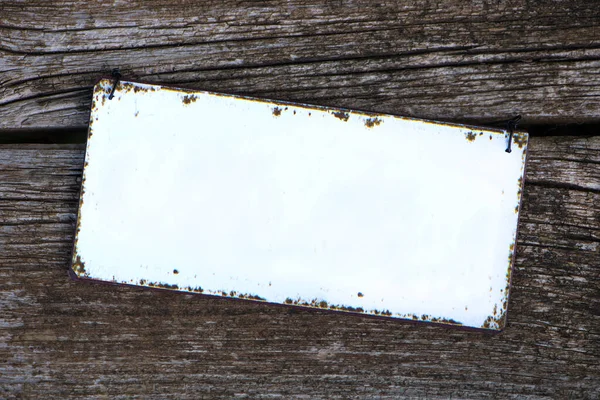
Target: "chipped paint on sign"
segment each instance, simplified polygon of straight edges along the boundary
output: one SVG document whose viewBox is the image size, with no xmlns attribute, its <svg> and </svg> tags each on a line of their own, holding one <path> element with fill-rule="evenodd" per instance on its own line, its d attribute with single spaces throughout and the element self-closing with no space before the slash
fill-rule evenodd
<svg viewBox="0 0 600 400">
<path fill-rule="evenodd" d="M 528 137 L 525 132 L 515 132 L 513 153 L 505 153 L 508 135 L 503 131 L 320 107 L 119 81 L 113 100 L 108 99 L 113 83 L 102 79 L 94 90 L 72 265 L 73 273 L 82 278 L 283 304 L 496 330 L 505 326 Z"/>
</svg>

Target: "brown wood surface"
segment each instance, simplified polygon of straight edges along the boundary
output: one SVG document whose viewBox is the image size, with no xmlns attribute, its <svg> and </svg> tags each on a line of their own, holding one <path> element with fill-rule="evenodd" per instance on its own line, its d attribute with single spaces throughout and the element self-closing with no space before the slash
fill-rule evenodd
<svg viewBox="0 0 600 400">
<path fill-rule="evenodd" d="M 592 137 L 532 137 L 506 330 L 497 334 L 359 316 L 293 308 L 213 297 L 73 281 L 67 275 L 84 151 L 81 145 L 0 145 L 0 398 L 103 398 L 178 399 L 250 397 L 309 398 L 465 398 L 596 399 L 600 398 L 600 136 Z"/>
<path fill-rule="evenodd" d="M 507 328 L 496 334 L 209 297 L 73 281 L 67 275 L 84 149 L 76 145 L 0 145 L 0 398 L 222 398 L 243 397 L 314 398 L 600 398 L 600 136 L 588 137 L 533 137 L 531 141 Z M 0 0 L 0 128 L 15 137 L 26 128 L 86 129 L 93 83 L 118 66 L 127 79 L 450 121 L 483 123 L 522 114 L 526 124 L 600 122 L 600 7 L 596 0 L 380 1 L 356 0 L 175 1 L 163 0 L 101 2 Z"/>
<path fill-rule="evenodd" d="M 1 0 L 0 5 L 0 129 L 85 127 L 88 120 L 92 84 L 116 66 L 130 79 L 219 91 L 450 121 L 481 122 L 522 114 L 526 124 L 600 121 L 600 9 L 597 0 L 559 0 L 549 1 L 513 0 L 443 1 L 421 0 L 402 1 L 334 0 L 197 1 L 147 0 L 105 2 L 19 0 Z"/>
</svg>

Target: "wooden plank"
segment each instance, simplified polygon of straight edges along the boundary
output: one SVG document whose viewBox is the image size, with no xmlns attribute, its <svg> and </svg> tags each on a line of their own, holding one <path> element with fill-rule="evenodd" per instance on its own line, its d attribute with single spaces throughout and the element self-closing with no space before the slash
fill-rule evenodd
<svg viewBox="0 0 600 400">
<path fill-rule="evenodd" d="M 535 137 L 531 140 L 507 329 L 496 335 L 458 329 L 284 307 L 211 297 L 71 281 L 67 274 L 84 148 L 64 145 L 0 145 L 0 334 L 0 397 L 97 398 L 229 398 L 236 396 L 299 398 L 381 398 L 416 397 L 439 398 L 598 398 L 600 394 L 600 267 L 600 136 L 589 138 L 557 137 Z"/>
<path fill-rule="evenodd" d="M 595 0 L 557 0 L 550 2 L 532 2 L 528 0 L 463 2 L 459 0 L 395 2 L 302 0 L 173 2 L 168 0 L 118 2 L 102 4 L 80 1 L 56 1 L 49 7 L 46 2 L 6 0 L 0 6 L 0 129 L 29 128 L 85 127 L 88 119 L 92 84 L 118 66 L 128 78 L 195 88 L 450 121 L 479 122 L 522 114 L 526 124 L 598 121 L 600 101 L 600 35 L 600 10 Z"/>
</svg>

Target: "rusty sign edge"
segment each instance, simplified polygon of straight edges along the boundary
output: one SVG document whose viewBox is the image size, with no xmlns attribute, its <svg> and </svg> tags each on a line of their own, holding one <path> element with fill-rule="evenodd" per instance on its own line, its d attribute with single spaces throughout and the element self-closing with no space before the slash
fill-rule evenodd
<svg viewBox="0 0 600 400">
<path fill-rule="evenodd" d="M 197 93 L 239 99 L 249 100 L 274 106 L 295 107 L 332 113 L 341 112 L 367 118 L 390 118 L 472 130 L 476 131 L 483 130 L 506 136 L 506 132 L 500 129 L 490 128 L 481 128 L 469 125 L 450 123 L 440 123 L 433 121 L 385 114 L 381 114 L 321 106 L 313 106 L 306 104 L 254 98 L 243 96 L 225 94 L 207 91 L 198 91 L 153 85 L 141 84 L 146 87 L 140 90 L 167 90 L 182 94 L 192 94 Z M 429 322 L 462 326 L 460 322 L 432 315 L 398 314 L 393 314 L 387 310 L 367 310 L 357 307 L 329 304 L 325 301 L 317 299 L 297 299 L 288 298 L 281 304 L 312 308 L 388 317 L 393 317 L 410 321 Z M 84 172 L 81 183 L 76 229 L 71 267 L 76 277 L 95 281 L 110 282 L 92 277 L 86 272 L 84 262 L 78 252 L 77 244 L 81 224 L 80 215 L 85 193 L 85 174 L 88 161 L 88 150 L 93 133 L 94 111 L 90 116 L 90 121 L 84 166 Z M 186 293 L 199 293 L 209 295 L 264 302 L 266 300 L 255 294 L 230 292 L 207 291 L 199 287 L 181 287 L 167 283 L 142 281 L 132 284 L 146 287 L 180 291 Z M 473 327 L 489 330 L 502 330 L 506 323 L 507 303 L 498 316 L 491 316 L 478 327 Z M 506 302 L 508 302 L 514 264 L 514 256 L 516 252 L 516 230 L 511 247 L 507 271 Z M 525 131 L 519 130 L 515 132 L 517 144 L 523 150 L 521 169 L 523 178 L 526 162 L 526 150 L 528 146 L 529 136 Z M 110 89 L 111 81 L 103 78 L 94 88 L 94 96 L 101 93 L 103 103 Z M 140 84 L 131 82 L 121 82 L 117 90 L 121 95 L 131 90 L 135 90 Z M 521 194 L 524 183 L 520 178 L 516 214 L 519 215 L 522 198 Z M 92 104 L 92 112 L 96 106 L 96 99 Z M 131 285 L 131 282 L 112 282 Z"/>
</svg>

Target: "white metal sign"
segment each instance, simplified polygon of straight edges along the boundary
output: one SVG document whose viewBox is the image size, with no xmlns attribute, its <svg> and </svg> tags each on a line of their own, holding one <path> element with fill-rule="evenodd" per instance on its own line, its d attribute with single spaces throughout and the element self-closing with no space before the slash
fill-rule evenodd
<svg viewBox="0 0 600 400">
<path fill-rule="evenodd" d="M 277 102 L 127 82 L 118 83 L 113 99 L 108 99 L 113 83 L 104 79 L 95 86 L 73 258 L 73 272 L 83 278 L 288 304 L 490 329 L 501 329 L 505 322 L 528 134 L 515 132 L 512 153 L 505 153 L 508 135 L 503 131 L 444 124 L 392 116 Z"/>
</svg>

